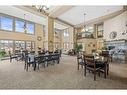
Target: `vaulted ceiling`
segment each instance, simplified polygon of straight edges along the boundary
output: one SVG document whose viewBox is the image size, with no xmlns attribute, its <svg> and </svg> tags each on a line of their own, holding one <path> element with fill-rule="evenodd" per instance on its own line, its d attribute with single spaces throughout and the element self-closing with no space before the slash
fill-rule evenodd
<svg viewBox="0 0 127 95">
<path fill-rule="evenodd" d="M 84 22 L 84 13 L 86 14 L 85 19 L 86 22 L 91 20 L 97 18 L 107 15 L 120 10 L 122 9 L 122 6 L 77 6 L 73 7 L 67 11 L 63 13 L 56 18 L 58 18 L 69 23 L 73 25 L 76 25 Z"/>
<path fill-rule="evenodd" d="M 84 20 L 84 13 L 86 14 L 85 21 L 88 22 L 93 21 L 97 21 L 101 19 L 98 19 L 103 17 L 102 21 L 104 19 L 113 17 L 121 13 L 122 12 L 120 12 L 123 8 L 122 4 L 121 6 L 87 6 L 83 5 L 85 6 L 81 6 L 75 5 L 77 6 L 70 6 L 72 5 L 67 6 L 63 5 L 65 6 L 51 6 L 47 12 L 48 16 L 50 16 L 61 22 L 63 22 L 65 24 L 72 26 L 80 25 L 83 24 Z M 31 6 L 0 6 L 0 11 L 1 13 L 5 13 L 10 15 L 22 18 L 24 18 L 24 14 L 28 14 L 26 15 L 26 19 L 40 24 L 45 24 L 45 16 L 46 18 L 45 14 L 41 13 L 39 13 L 36 9 Z M 57 21 L 55 25 L 56 27 L 61 27 L 61 29 L 68 27 L 65 25 L 58 25 Z"/>
</svg>

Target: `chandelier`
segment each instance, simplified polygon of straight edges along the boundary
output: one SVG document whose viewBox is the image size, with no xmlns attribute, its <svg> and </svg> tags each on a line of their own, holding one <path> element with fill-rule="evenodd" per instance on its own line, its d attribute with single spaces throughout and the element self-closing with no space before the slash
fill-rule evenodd
<svg viewBox="0 0 127 95">
<path fill-rule="evenodd" d="M 27 32 L 27 27 L 25 23 L 24 24 L 23 28 L 25 33 Z M 27 19 L 25 18 L 26 14 L 24 14 L 24 20 Z"/>
<path fill-rule="evenodd" d="M 48 11 L 50 6 L 42 5 L 37 5 L 33 6 L 37 9 L 37 11 L 46 13 L 46 11 Z"/>
<path fill-rule="evenodd" d="M 83 28 L 81 32 L 87 32 L 88 30 L 87 28 L 86 30 L 85 19 L 86 13 L 84 13 L 84 23 Z"/>
</svg>

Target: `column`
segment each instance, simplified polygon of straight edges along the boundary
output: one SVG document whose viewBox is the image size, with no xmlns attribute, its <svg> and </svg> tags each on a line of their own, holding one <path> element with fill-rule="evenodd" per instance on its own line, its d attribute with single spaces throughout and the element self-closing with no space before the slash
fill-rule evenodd
<svg viewBox="0 0 127 95">
<path fill-rule="evenodd" d="M 50 17 L 47 17 L 47 29 L 45 37 L 46 35 L 46 50 L 53 51 L 54 47 L 53 48 L 54 40 L 54 19 Z"/>
</svg>

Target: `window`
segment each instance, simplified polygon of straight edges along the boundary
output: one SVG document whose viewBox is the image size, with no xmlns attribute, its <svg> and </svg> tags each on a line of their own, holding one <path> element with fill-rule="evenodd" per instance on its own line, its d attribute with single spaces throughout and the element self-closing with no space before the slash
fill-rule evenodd
<svg viewBox="0 0 127 95">
<path fill-rule="evenodd" d="M 64 37 L 68 37 L 69 35 L 68 29 L 65 29 L 64 32 Z"/>
<path fill-rule="evenodd" d="M 103 24 L 99 25 L 97 27 L 97 32 L 98 38 L 102 38 L 103 36 Z"/>
<path fill-rule="evenodd" d="M 46 26 L 44 24 L 42 27 L 43 33 L 43 37 L 45 37 L 46 33 Z"/>
<path fill-rule="evenodd" d="M 18 32 L 24 32 L 24 28 L 25 22 L 21 20 L 16 19 L 15 22 L 15 31 Z"/>
<path fill-rule="evenodd" d="M 35 48 L 35 42 L 31 42 L 31 50 L 34 50 Z"/>
<path fill-rule="evenodd" d="M 25 42 L 23 41 L 15 41 L 15 50 L 25 49 Z"/>
<path fill-rule="evenodd" d="M 1 29 L 6 30 L 12 31 L 13 29 L 13 19 L 9 17 L 1 16 Z"/>
<path fill-rule="evenodd" d="M 34 24 L 32 23 L 27 23 L 26 25 L 27 29 L 27 33 L 30 34 L 34 34 Z"/>
<path fill-rule="evenodd" d="M 8 51 L 14 52 L 13 51 L 13 41 L 9 40 L 0 40 L 0 50 L 4 50 L 8 55 Z"/>
<path fill-rule="evenodd" d="M 34 42 L 28 41 L 26 43 L 26 49 L 29 50 L 34 50 L 35 44 Z"/>
</svg>

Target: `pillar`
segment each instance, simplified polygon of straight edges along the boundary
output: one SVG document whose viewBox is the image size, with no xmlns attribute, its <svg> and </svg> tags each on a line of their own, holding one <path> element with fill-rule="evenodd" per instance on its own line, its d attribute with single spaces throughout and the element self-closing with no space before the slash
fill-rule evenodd
<svg viewBox="0 0 127 95">
<path fill-rule="evenodd" d="M 53 51 L 54 47 L 53 48 L 54 40 L 54 19 L 50 17 L 47 17 L 47 28 L 45 29 L 47 29 L 46 33 L 45 37 L 46 35 L 46 48 L 45 46 L 46 50 Z"/>
</svg>

